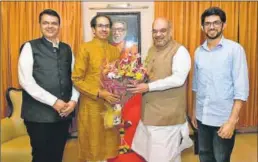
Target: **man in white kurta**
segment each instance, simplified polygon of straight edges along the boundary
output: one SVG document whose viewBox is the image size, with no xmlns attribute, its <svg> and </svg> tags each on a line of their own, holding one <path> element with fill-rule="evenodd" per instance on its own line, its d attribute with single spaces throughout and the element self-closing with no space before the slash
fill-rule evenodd
<svg viewBox="0 0 258 162">
<path fill-rule="evenodd" d="M 154 21 L 153 26 L 152 35 L 154 43 L 154 46 L 150 48 L 146 59 L 147 69 L 150 79 L 147 83 L 141 83 L 130 89 L 127 89 L 133 93 L 143 93 L 142 117 L 135 134 L 132 145 L 132 149 L 143 157 L 148 162 L 181 162 L 180 152 L 184 149 L 191 146 L 192 142 L 189 136 L 188 124 L 185 119 L 186 103 L 186 86 L 185 82 L 191 67 L 191 60 L 187 49 L 183 46 L 171 39 L 171 25 L 167 19 L 159 18 Z"/>
</svg>

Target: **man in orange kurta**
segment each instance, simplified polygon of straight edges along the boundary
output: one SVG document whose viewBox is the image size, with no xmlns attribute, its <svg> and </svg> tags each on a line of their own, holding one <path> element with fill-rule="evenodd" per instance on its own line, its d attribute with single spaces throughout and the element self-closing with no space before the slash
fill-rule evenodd
<svg viewBox="0 0 258 162">
<path fill-rule="evenodd" d="M 79 156 L 80 162 L 97 161 L 104 161 L 107 159 L 117 156 L 119 143 L 120 141 L 118 132 L 115 128 L 111 129 L 105 129 L 103 117 L 102 115 L 105 110 L 104 102 L 112 103 L 118 101 L 119 96 L 113 94 L 101 88 L 100 80 L 101 72 L 101 68 L 104 60 L 113 61 L 119 58 L 120 55 L 118 49 L 108 43 L 107 39 L 110 33 L 110 28 L 112 27 L 112 23 L 109 17 L 97 15 L 91 21 L 91 25 L 93 33 L 95 36 L 93 40 L 81 45 L 79 53 L 76 57 L 75 65 L 72 77 L 73 82 L 75 86 L 80 92 L 80 103 L 78 115 L 78 134 Z"/>
</svg>

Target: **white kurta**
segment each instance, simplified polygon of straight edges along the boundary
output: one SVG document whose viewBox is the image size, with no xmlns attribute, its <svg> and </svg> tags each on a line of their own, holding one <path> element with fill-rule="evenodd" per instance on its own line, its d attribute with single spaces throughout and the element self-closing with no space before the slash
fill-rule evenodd
<svg viewBox="0 0 258 162">
<path fill-rule="evenodd" d="M 189 131 L 187 122 L 183 124 L 168 126 L 156 126 L 144 125 L 141 120 L 137 127 L 132 144 L 132 149 L 144 158 L 149 162 L 180 162 L 181 160 L 180 154 L 182 150 L 191 146 L 192 146 L 192 142 L 189 136 Z M 181 46 L 176 53 L 172 59 L 173 59 L 172 69 L 173 73 L 172 75 L 167 77 L 148 84 L 149 86 L 149 91 L 159 91 L 168 89 L 182 86 L 185 82 L 191 67 L 191 59 L 189 54 L 185 47 Z"/>
</svg>

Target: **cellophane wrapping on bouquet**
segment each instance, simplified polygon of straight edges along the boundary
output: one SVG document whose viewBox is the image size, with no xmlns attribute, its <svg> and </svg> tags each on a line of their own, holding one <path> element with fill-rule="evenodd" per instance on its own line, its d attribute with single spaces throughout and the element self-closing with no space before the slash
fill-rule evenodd
<svg viewBox="0 0 258 162">
<path fill-rule="evenodd" d="M 127 89 L 127 85 L 133 85 L 144 82 L 147 78 L 146 70 L 140 61 L 140 54 L 129 54 L 125 56 L 127 57 L 122 57 L 116 61 L 112 62 L 105 61 L 105 62 L 102 68 L 102 75 L 101 79 L 102 87 L 108 91 L 114 94 L 116 94 L 120 96 L 120 98 L 119 102 L 113 104 L 105 103 L 107 109 L 103 116 L 104 116 L 104 124 L 105 128 L 112 128 L 116 126 L 118 126 L 122 123 L 121 114 L 122 109 L 124 105 L 133 94 L 132 94 L 125 89 Z"/>
</svg>

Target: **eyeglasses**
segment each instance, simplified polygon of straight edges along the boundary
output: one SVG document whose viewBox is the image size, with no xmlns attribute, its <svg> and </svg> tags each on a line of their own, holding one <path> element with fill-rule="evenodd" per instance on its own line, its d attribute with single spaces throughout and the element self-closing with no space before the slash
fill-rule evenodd
<svg viewBox="0 0 258 162">
<path fill-rule="evenodd" d="M 99 28 L 110 28 L 110 24 L 96 24 L 96 27 Z"/>
<path fill-rule="evenodd" d="M 163 28 L 159 30 L 154 29 L 152 30 L 152 34 L 158 34 L 160 32 L 162 34 L 166 33 L 167 32 L 167 28 Z"/>
<path fill-rule="evenodd" d="M 122 28 L 112 28 L 112 32 L 117 32 L 115 31 L 120 32 L 122 32 L 126 29 Z"/>
<path fill-rule="evenodd" d="M 218 27 L 223 23 L 220 21 L 215 21 L 213 22 L 204 22 L 203 26 L 204 25 L 206 27 L 211 27 L 212 24 L 214 27 Z"/>
</svg>

